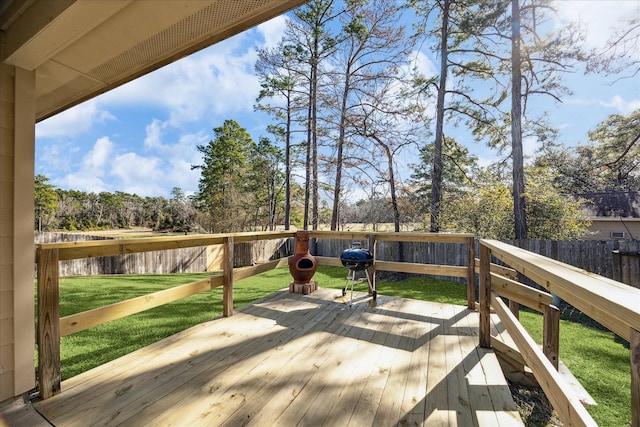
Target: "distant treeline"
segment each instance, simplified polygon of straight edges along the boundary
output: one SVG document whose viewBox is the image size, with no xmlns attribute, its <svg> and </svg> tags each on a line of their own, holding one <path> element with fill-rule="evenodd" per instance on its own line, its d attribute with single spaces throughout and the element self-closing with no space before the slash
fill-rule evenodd
<svg viewBox="0 0 640 427">
<path fill-rule="evenodd" d="M 122 192 L 108 193 L 110 192 L 91 193 L 75 190 L 65 190 L 56 188 L 46 182 L 48 178 L 38 175 L 36 179 L 35 229 L 40 231 L 59 230 L 73 231 L 80 230 L 116 229 L 120 228 L 143 227 L 156 230 L 179 231 L 198 231 L 198 212 L 192 200 L 184 195 L 180 189 L 174 188 L 171 199 L 160 197 L 143 197 Z"/>
<path fill-rule="evenodd" d="M 171 198 L 157 197 L 144 197 L 123 192 L 111 192 L 89 193 L 77 190 L 62 190 L 48 183 L 47 177 L 39 175 L 35 177 L 35 220 L 34 229 L 38 231 L 65 231 L 113 229 L 121 229 L 140 227 L 161 231 L 180 232 L 210 232 L 207 218 L 216 213 L 208 212 L 208 208 L 199 203 L 195 197 L 186 196 L 180 188 L 173 188 Z M 343 206 L 343 223 L 354 223 L 371 224 L 375 229 L 377 224 L 392 222 L 393 218 L 386 199 L 364 201 L 360 200 L 349 206 Z M 229 231 L 267 230 L 268 222 L 255 222 L 246 226 L 250 228 Z M 331 213 L 329 209 L 323 209 L 320 221 L 329 221 Z M 301 215 L 296 211 L 292 225 L 302 227 Z M 405 218 L 410 223 L 414 218 Z M 281 220 L 281 212 L 276 216 Z"/>
</svg>

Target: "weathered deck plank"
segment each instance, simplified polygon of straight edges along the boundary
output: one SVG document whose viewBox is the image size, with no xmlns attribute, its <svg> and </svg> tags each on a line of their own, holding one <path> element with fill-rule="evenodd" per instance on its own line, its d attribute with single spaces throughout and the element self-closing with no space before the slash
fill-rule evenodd
<svg viewBox="0 0 640 427">
<path fill-rule="evenodd" d="M 320 289 L 309 296 L 282 291 L 240 309 L 232 317 L 212 320 L 63 382 L 61 393 L 47 400 L 35 403 L 35 408 L 57 426 L 116 425 L 229 425 L 355 425 L 456 425 L 460 426 L 522 425 L 494 353 L 477 347 L 478 314 L 459 306 L 380 296 L 375 304 L 360 293 L 351 309 L 340 297 L 339 290 Z"/>
</svg>

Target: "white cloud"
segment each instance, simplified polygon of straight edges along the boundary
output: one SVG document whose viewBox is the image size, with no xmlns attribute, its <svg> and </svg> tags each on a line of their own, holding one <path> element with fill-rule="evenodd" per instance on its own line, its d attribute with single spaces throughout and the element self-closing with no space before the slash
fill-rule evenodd
<svg viewBox="0 0 640 427">
<path fill-rule="evenodd" d="M 72 159 L 80 153 L 80 147 L 72 141 L 67 140 L 60 142 L 51 142 L 44 144 L 37 144 L 36 151 L 37 156 L 36 161 L 38 165 L 39 172 L 50 177 L 58 173 L 65 173 L 71 170 L 75 167 Z"/>
<path fill-rule="evenodd" d="M 433 62 L 426 54 L 421 51 L 413 51 L 408 57 L 412 59 L 409 66 L 410 70 L 415 70 L 419 74 L 427 78 L 437 75 L 438 71 L 436 66 Z"/>
<path fill-rule="evenodd" d="M 152 196 L 165 195 L 164 182 L 164 171 L 162 167 L 162 162 L 159 158 L 153 157 L 144 157 L 132 152 L 129 152 L 124 154 L 116 156 L 111 165 L 111 174 L 119 179 L 120 182 L 118 188 L 122 191 L 143 196 Z"/>
<path fill-rule="evenodd" d="M 636 99 L 628 101 L 624 99 L 619 95 L 614 95 L 610 101 L 605 101 L 601 102 L 602 106 L 615 109 L 621 114 L 628 114 L 636 110 L 640 109 L 640 99 Z"/>
<path fill-rule="evenodd" d="M 201 155 L 195 147 L 206 143 L 210 137 L 203 133 L 179 135 L 177 142 L 166 136 L 173 130 L 168 123 L 155 119 L 145 127 L 147 134 L 144 140 L 144 145 L 149 156 L 143 156 L 137 153 L 129 152 L 116 157 L 111 170 L 112 175 L 118 178 L 121 191 L 133 193 L 143 196 L 160 196 L 169 197 L 170 190 L 174 187 L 179 187 L 188 194 L 197 191 L 200 170 L 191 170 L 191 166 L 202 163 Z"/>
<path fill-rule="evenodd" d="M 152 123 L 146 126 L 146 136 L 144 140 L 144 146 L 147 148 L 156 148 L 162 146 L 162 134 L 164 130 L 167 127 L 165 122 L 163 122 L 157 119 L 153 119 Z"/>
<path fill-rule="evenodd" d="M 276 47 L 281 40 L 285 30 L 288 19 L 285 15 L 281 15 L 261 24 L 256 27 L 256 29 L 263 37 L 265 41 L 264 45 L 269 48 Z"/>
<path fill-rule="evenodd" d="M 100 108 L 99 102 L 94 99 L 78 105 L 40 122 L 36 126 L 36 138 L 67 137 L 78 135 L 88 131 L 96 124 L 116 119 L 108 110 Z"/>
<path fill-rule="evenodd" d="M 108 137 L 104 137 L 97 140 L 92 150 L 84 157 L 82 167 L 83 169 L 96 175 L 101 176 L 104 174 L 104 169 L 113 153 L 113 144 Z"/>
<path fill-rule="evenodd" d="M 257 77 L 252 74 L 256 58 L 256 42 L 249 39 L 246 34 L 241 34 L 162 68 L 148 75 L 126 84 L 102 96 L 102 101 L 108 105 L 119 106 L 135 106 L 165 110 L 168 117 L 168 124 L 175 127 L 205 119 L 213 115 L 253 111 L 253 106 L 260 89 Z M 268 37 L 274 36 L 277 22 L 266 26 L 263 30 L 268 31 Z"/>
<path fill-rule="evenodd" d="M 113 155 L 114 145 L 107 136 L 97 140 L 91 151 L 85 155 L 78 170 L 67 175 L 59 180 L 63 187 L 89 192 L 95 192 L 108 191 L 104 178 L 110 161 Z"/>
<path fill-rule="evenodd" d="M 522 141 L 523 155 L 525 159 L 525 162 L 530 162 L 535 156 L 537 151 L 540 147 L 540 143 L 536 136 L 528 136 L 527 137 L 523 137 Z"/>
<path fill-rule="evenodd" d="M 61 178 L 53 180 L 55 185 L 87 192 L 121 191 L 145 197 L 150 196 L 158 196 L 169 197 L 172 187 L 180 187 L 189 195 L 197 190 L 200 174 L 199 170 L 191 170 L 191 165 L 201 163 L 201 157 L 196 148 L 197 145 L 206 143 L 207 136 L 202 134 L 182 135 L 176 143 L 163 143 L 164 133 L 158 129 L 166 128 L 162 122 L 155 120 L 147 128 L 148 135 L 145 141 L 153 141 L 145 146 L 149 154 L 145 155 L 131 151 L 119 150 L 118 145 L 106 137 L 99 138 L 92 148 L 83 158 L 79 165 Z"/>
<path fill-rule="evenodd" d="M 557 8 L 559 17 L 562 21 L 581 22 L 584 27 L 587 31 L 585 43 L 588 48 L 601 48 L 609 39 L 613 31 L 618 27 L 621 20 L 640 14 L 640 1 L 618 0 L 556 0 L 555 4 Z"/>
<path fill-rule="evenodd" d="M 64 187 L 89 193 L 99 193 L 107 190 L 105 182 L 100 177 L 76 173 L 74 174 L 70 174 L 64 177 L 61 181 Z"/>
<path fill-rule="evenodd" d="M 574 97 L 567 99 L 564 103 L 575 105 L 589 107 L 603 107 L 616 110 L 613 114 L 628 114 L 636 110 L 640 109 L 640 98 L 626 100 L 621 95 L 617 94 L 606 100 L 592 98 Z"/>
</svg>

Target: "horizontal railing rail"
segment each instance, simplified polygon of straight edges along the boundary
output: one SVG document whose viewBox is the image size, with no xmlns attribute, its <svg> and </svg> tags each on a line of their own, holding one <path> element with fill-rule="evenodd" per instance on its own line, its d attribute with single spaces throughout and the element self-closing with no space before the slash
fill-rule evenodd
<svg viewBox="0 0 640 427">
<path fill-rule="evenodd" d="M 517 346 L 525 362 L 529 367 L 565 425 L 597 425 L 578 399 L 570 392 L 571 388 L 558 372 L 559 311 L 552 304 L 550 291 L 615 333 L 630 342 L 632 427 L 640 427 L 640 290 L 623 284 L 499 241 L 482 239 L 480 243 L 479 276 L 479 343 L 481 347 L 491 347 L 494 342 L 491 336 L 490 313 L 493 309 Z M 544 314 L 543 344 L 541 349 L 517 320 L 517 306 L 520 302 Z M 523 285 L 514 279 L 505 277 L 492 271 L 492 256 L 550 292 L 540 291 Z M 501 296 L 509 299 L 509 309 L 504 303 Z"/>
</svg>

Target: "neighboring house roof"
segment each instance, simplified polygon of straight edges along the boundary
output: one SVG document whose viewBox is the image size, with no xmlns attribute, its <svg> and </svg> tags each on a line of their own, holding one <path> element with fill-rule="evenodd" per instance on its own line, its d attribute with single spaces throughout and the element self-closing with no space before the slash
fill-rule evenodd
<svg viewBox="0 0 640 427">
<path fill-rule="evenodd" d="M 634 191 L 629 192 L 606 192 L 578 194 L 575 196 L 590 201 L 585 207 L 592 217 L 613 217 L 636 218 L 640 218 L 640 192 Z"/>
</svg>

